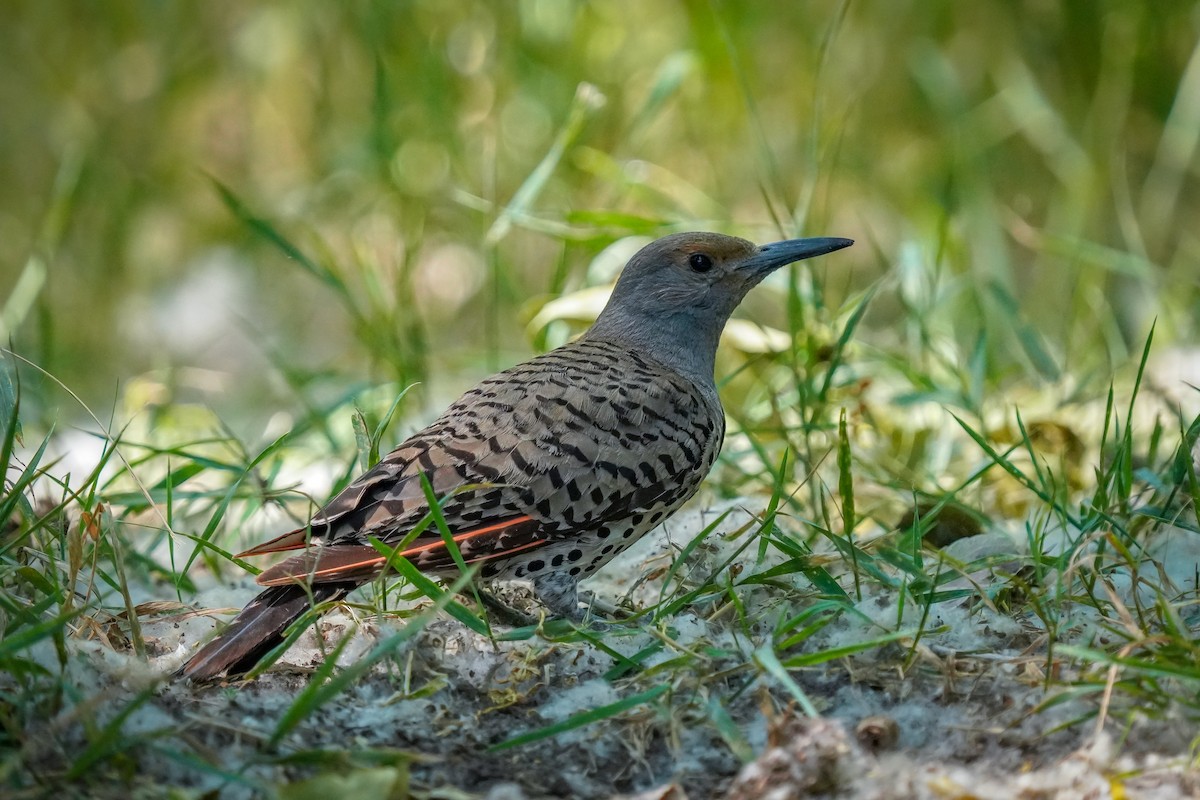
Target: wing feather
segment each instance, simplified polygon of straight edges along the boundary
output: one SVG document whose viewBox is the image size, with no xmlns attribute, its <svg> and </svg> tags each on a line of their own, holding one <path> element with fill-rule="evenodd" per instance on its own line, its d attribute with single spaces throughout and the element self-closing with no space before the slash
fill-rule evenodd
<svg viewBox="0 0 1200 800">
<path fill-rule="evenodd" d="M 329 544 L 314 547 L 302 554 L 291 558 L 262 572 L 256 580 L 260 585 L 277 586 L 300 582 L 310 582 L 315 585 L 353 581 L 364 582 L 374 577 L 384 568 L 387 558 L 370 544 Z M 465 563 L 473 563 L 540 546 L 547 542 L 546 537 L 538 537 L 541 525 L 529 516 L 524 515 L 452 535 Z M 422 541 L 403 550 L 399 555 L 412 560 L 420 569 L 434 573 L 454 569 L 455 561 L 441 536 L 434 541 Z"/>
<path fill-rule="evenodd" d="M 325 580 L 362 575 L 383 564 L 369 542 L 371 537 L 393 545 L 402 541 L 429 511 L 425 482 L 442 501 L 441 514 L 468 561 L 485 560 L 536 546 L 534 542 L 563 540 L 651 508 L 675 507 L 694 491 L 718 451 L 725 422 L 718 402 L 694 385 L 638 353 L 610 344 L 583 340 L 489 378 L 465 394 L 428 427 L 414 435 L 329 502 L 305 529 L 292 531 L 242 554 L 246 556 L 301 549 L 309 539 L 320 546 L 263 573 L 259 581 L 294 580 L 318 574 Z M 409 544 L 407 555 L 422 569 L 449 569 L 453 565 L 436 528 L 430 528 Z"/>
</svg>

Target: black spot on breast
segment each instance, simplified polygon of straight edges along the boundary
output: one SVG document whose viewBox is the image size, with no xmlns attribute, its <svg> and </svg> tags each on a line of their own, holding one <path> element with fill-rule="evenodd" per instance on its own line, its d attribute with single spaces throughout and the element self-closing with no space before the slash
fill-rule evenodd
<svg viewBox="0 0 1200 800">
<path fill-rule="evenodd" d="M 602 555 L 606 555 L 614 549 L 615 545 L 613 544 L 608 544 L 603 547 L 600 551 Z"/>
<path fill-rule="evenodd" d="M 581 567 L 572 567 L 569 571 L 569 575 L 573 576 L 577 576 L 581 571 Z"/>
<path fill-rule="evenodd" d="M 582 550 L 578 549 L 572 549 L 567 555 L 567 559 L 571 562 L 575 562 L 580 560 L 583 556 Z"/>
<path fill-rule="evenodd" d="M 564 554 L 559 554 L 554 556 L 551 560 L 551 565 L 554 567 L 558 567 L 562 565 L 564 558 Z"/>
<path fill-rule="evenodd" d="M 596 530 L 596 536 L 600 539 L 604 539 L 608 537 L 611 533 L 610 529 L 606 527 L 602 526 Z"/>
<path fill-rule="evenodd" d="M 538 559 L 531 561 L 528 565 L 528 569 L 530 573 L 541 571 L 545 566 L 545 561 Z"/>
</svg>

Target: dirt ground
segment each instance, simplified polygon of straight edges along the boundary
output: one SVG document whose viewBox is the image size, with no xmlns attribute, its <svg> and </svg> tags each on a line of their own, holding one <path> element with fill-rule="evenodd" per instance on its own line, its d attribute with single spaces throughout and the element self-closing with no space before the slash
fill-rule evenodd
<svg viewBox="0 0 1200 800">
<path fill-rule="evenodd" d="M 678 614 L 655 633 L 645 622 L 605 630 L 602 641 L 488 640 L 448 617 L 439 617 L 348 689 L 303 718 L 273 747 L 267 741 L 307 686 L 323 651 L 311 632 L 260 680 L 239 685 L 197 686 L 162 680 L 215 625 L 208 615 L 173 614 L 146 623 L 143 631 L 154 654 L 148 664 L 98 641 L 76 641 L 69 676 L 81 703 L 101 703 L 101 718 L 120 720 L 122 738 L 140 742 L 96 763 L 75 781 L 91 797 L 158 796 L 172 786 L 202 797 L 238 798 L 271 795 L 281 783 L 280 797 L 394 797 L 402 786 L 419 795 L 447 798 L 605 798 L 630 795 L 658 798 L 1047 798 L 1200 797 L 1200 774 L 1192 764 L 1195 729 L 1182 719 L 1151 719 L 1115 713 L 1097 733 L 1095 693 L 1071 699 L 1060 690 L 1046 694 L 1036 630 L 946 609 L 940 633 L 923 640 L 916 659 L 904 670 L 908 650 L 899 643 L 789 673 L 820 714 L 816 720 L 801 713 L 792 693 L 753 666 L 754 634 L 696 609 Z M 28 733 L 24 761 L 54 777 L 91 742 L 71 708 Z M 404 624 L 336 612 L 321 623 L 326 643 L 358 629 L 339 661 L 350 665 Z M 632 549 L 594 582 L 595 593 L 615 599 L 671 548 L 661 535 Z M 637 694 L 657 691 L 654 701 L 522 746 L 494 749 L 501 742 Z M 251 586 L 211 587 L 199 604 L 208 607 L 238 606 L 254 592 Z M 641 660 L 642 672 L 614 678 L 613 665 L 668 640 L 670 645 Z M 815 650 L 847 641 L 855 632 L 830 626 L 803 646 Z M 634 602 L 658 593 L 652 579 L 637 586 Z M 737 754 L 758 756 L 746 765 Z"/>
</svg>

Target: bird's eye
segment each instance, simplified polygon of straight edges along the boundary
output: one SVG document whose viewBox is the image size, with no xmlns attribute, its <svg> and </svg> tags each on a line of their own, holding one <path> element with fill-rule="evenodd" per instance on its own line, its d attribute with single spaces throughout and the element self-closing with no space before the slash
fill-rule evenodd
<svg viewBox="0 0 1200 800">
<path fill-rule="evenodd" d="M 712 259 L 708 255 L 701 253 L 695 253 L 689 257 L 689 264 L 692 269 L 697 272 L 702 273 L 709 271 L 713 265 Z"/>
</svg>

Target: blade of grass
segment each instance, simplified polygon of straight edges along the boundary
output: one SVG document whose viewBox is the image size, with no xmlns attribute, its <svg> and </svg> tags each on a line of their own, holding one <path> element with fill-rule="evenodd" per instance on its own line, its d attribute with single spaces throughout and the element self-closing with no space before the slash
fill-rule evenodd
<svg viewBox="0 0 1200 800">
<path fill-rule="evenodd" d="M 394 549 L 371 536 L 369 541 L 380 552 L 388 557 L 388 567 L 406 580 L 423 595 L 436 604 L 441 603 L 450 615 L 477 634 L 491 638 L 491 630 L 486 621 L 477 616 L 442 589 L 432 580 L 421 572 L 406 559 L 398 555 Z M 474 573 L 475 569 L 464 567 L 462 574 Z"/>
<path fill-rule="evenodd" d="M 141 691 L 120 709 L 89 742 L 85 750 L 73 760 L 65 775 L 68 780 L 75 780 L 83 776 L 100 760 L 110 758 L 115 754 L 139 746 L 142 736 L 130 737 L 123 729 L 125 723 L 133 712 L 139 708 L 156 693 L 158 687 L 152 686 Z"/>
<path fill-rule="evenodd" d="M 281 234 L 271 223 L 253 213 L 250 209 L 231 189 L 210 174 L 209 179 L 218 193 L 222 201 L 235 218 L 256 234 L 273 245 L 285 255 L 335 291 L 349 307 L 353 305 L 353 300 L 345 283 L 329 269 L 313 260 Z"/>
<path fill-rule="evenodd" d="M 919 635 L 919 630 L 906 630 L 889 633 L 884 635 L 842 646 L 830 648 L 811 653 L 800 654 L 789 657 L 781 663 L 785 668 L 792 669 L 814 666 L 879 647 L 904 638 L 913 638 Z"/>
<path fill-rule="evenodd" d="M 752 658 L 755 663 L 792 695 L 799 705 L 802 711 L 810 718 L 819 718 L 820 714 L 805 691 L 794 681 L 769 644 L 765 644 L 754 651 Z"/>
<path fill-rule="evenodd" d="M 407 622 L 404 628 L 379 643 L 365 656 L 335 675 L 331 675 L 336 657 L 332 654 L 317 671 L 325 673 L 318 680 L 316 675 L 297 696 L 295 700 L 281 716 L 268 741 L 268 745 L 273 747 L 317 709 L 340 694 L 376 664 L 391 655 L 398 647 L 419 634 L 473 577 L 473 571 L 462 575 L 427 609 Z"/>
<path fill-rule="evenodd" d="M 718 695 L 712 694 L 709 699 L 706 708 L 710 722 L 734 755 L 744 764 L 751 762 L 755 757 L 754 750 L 740 728 L 727 711 Z"/>
<path fill-rule="evenodd" d="M 572 716 L 562 721 L 503 741 L 487 748 L 488 752 L 496 752 L 526 745 L 538 741 L 603 720 L 612 718 L 632 708 L 652 702 L 667 692 L 670 687 L 664 684 L 604 706 L 598 707 Z"/>
<path fill-rule="evenodd" d="M 439 501 L 426 474 L 421 472 L 421 484 L 434 524 L 439 532 L 446 547 L 461 575 L 468 573 L 468 567 L 442 513 L 442 504 L 445 500 Z M 489 616 L 485 614 L 482 619 L 472 616 L 478 624 L 482 624 L 484 630 L 483 635 L 492 638 Z M 468 586 L 479 608 L 485 607 L 475 583 L 471 582 Z M 462 608 L 462 612 L 466 612 L 466 608 Z"/>
<path fill-rule="evenodd" d="M 281 642 L 264 655 L 244 677 L 244 681 L 253 681 L 272 667 L 284 653 L 288 651 L 317 621 L 342 601 L 337 599 L 315 604 L 314 598 L 309 590 L 309 610 L 289 625 Z M 333 657 L 327 656 L 322 665 L 336 661 L 336 655 L 349 640 L 348 636 L 335 645 Z"/>
<path fill-rule="evenodd" d="M 603 106 L 606 100 L 598 88 L 588 83 L 582 83 L 577 86 L 575 95 L 567 114 L 567 118 L 544 157 L 531 172 L 493 223 L 485 236 L 487 247 L 493 247 L 507 235 L 516 218 L 526 213 L 543 189 L 567 150 L 579 136 L 589 118 Z"/>
<path fill-rule="evenodd" d="M 855 596 L 858 601 L 862 601 L 862 590 L 857 561 L 858 548 L 853 545 L 852 535 L 856 525 L 856 519 L 852 467 L 852 457 L 846 421 L 846 410 L 842 409 L 839 417 L 837 459 L 839 492 L 842 505 L 843 529 L 851 556 L 851 572 L 853 576 L 855 588 Z"/>
<path fill-rule="evenodd" d="M 708 525 L 698 534 L 689 541 L 675 558 L 663 579 L 658 605 L 660 609 L 665 599 L 663 595 L 672 584 L 675 577 L 694 551 L 719 527 L 728 516 L 731 510 L 726 508 L 713 522 Z M 656 615 L 652 620 L 657 621 L 661 618 Z"/>
</svg>

